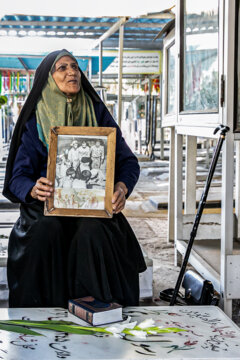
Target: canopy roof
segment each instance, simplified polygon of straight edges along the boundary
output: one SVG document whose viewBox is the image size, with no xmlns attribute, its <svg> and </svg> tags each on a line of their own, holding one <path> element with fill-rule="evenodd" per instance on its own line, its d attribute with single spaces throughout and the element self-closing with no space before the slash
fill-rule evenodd
<svg viewBox="0 0 240 360">
<path fill-rule="evenodd" d="M 19 71 L 24 70 L 31 71 L 35 71 L 45 55 L 38 55 L 40 56 L 28 55 L 0 55 L 0 70 L 17 70 Z M 98 56 L 84 57 L 74 56 L 77 58 L 79 66 L 82 71 L 86 71 L 88 67 L 89 60 L 91 57 L 92 67 L 92 75 L 96 75 L 99 70 L 99 60 Z M 104 56 L 102 63 L 102 70 L 104 71 L 111 63 L 115 58 L 115 56 Z"/>
<path fill-rule="evenodd" d="M 124 25 L 124 49 L 159 50 L 162 48 L 162 39 L 158 35 L 159 33 L 174 16 L 170 8 L 166 10 L 158 13 L 150 14 L 135 18 L 125 17 L 73 17 L 51 16 L 25 15 L 5 15 L 0 21 L 0 36 L 16 36 L 20 38 L 32 36 L 39 36 L 49 38 L 93 39 L 91 49 L 97 48 L 101 41 L 104 49 L 113 49 L 118 47 L 119 37 L 118 30 L 121 25 Z M 35 70 L 46 53 L 41 52 L 37 55 L 16 54 L 14 55 L 1 53 L 0 49 L 0 69 L 25 70 Z M 84 72 L 87 68 L 90 56 L 82 56 L 78 58 L 80 67 Z M 93 76 L 98 70 L 98 56 L 91 56 L 91 63 Z M 102 66 L 104 71 L 110 63 L 114 60 L 115 56 L 103 56 L 103 62 Z"/>
<path fill-rule="evenodd" d="M 20 37 L 34 34 L 49 37 L 59 37 L 91 39 L 99 39 L 108 31 L 115 30 L 104 42 L 104 48 L 116 48 L 118 45 L 118 28 L 120 23 L 124 25 L 124 48 L 155 49 L 160 49 L 162 41 L 159 39 L 153 42 L 155 37 L 168 21 L 174 17 L 174 15 L 169 8 L 168 10 L 158 13 L 151 14 L 136 18 L 124 17 L 71 17 L 24 15 L 5 15 L 0 21 L 0 35 L 12 35 Z"/>
</svg>

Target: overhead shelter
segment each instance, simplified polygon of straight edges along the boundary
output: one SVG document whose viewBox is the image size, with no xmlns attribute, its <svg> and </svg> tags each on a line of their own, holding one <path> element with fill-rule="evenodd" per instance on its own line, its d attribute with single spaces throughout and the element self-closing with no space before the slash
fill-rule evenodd
<svg viewBox="0 0 240 360">
<path fill-rule="evenodd" d="M 160 49 L 162 46 L 162 41 L 159 37 L 154 43 L 153 40 L 169 20 L 173 18 L 174 14 L 169 9 L 163 12 L 150 14 L 135 18 L 125 17 L 70 17 L 23 15 L 5 15 L 0 21 L 0 36 L 4 36 L 8 35 L 20 37 L 37 35 L 47 37 L 71 38 L 80 39 L 92 39 L 96 41 L 95 46 L 104 41 L 104 48 L 118 48 L 119 40 L 118 31 L 121 25 L 124 25 L 124 49 Z"/>
<path fill-rule="evenodd" d="M 0 54 L 0 70 L 25 71 L 23 70 L 30 71 L 35 71 L 45 55 L 46 54 L 36 55 L 28 55 L 24 54 L 24 55 L 20 54 L 16 55 L 8 54 Z M 97 75 L 99 71 L 99 56 L 76 56 L 77 60 L 80 67 L 82 71 L 86 72 L 91 61 L 91 71 L 92 75 Z M 117 55 L 111 56 L 104 56 L 102 60 L 102 67 L 103 71 L 112 63 L 116 56 Z"/>
<path fill-rule="evenodd" d="M 28 36 L 38 36 L 52 38 L 93 39 L 89 50 L 99 48 L 98 64 L 96 58 L 87 56 L 77 58 L 81 68 L 84 72 L 88 69 L 90 80 L 92 75 L 98 71 L 99 81 L 99 86 L 102 87 L 102 80 L 103 72 L 110 63 L 114 60 L 115 56 L 109 57 L 103 57 L 103 44 L 105 49 L 118 49 L 118 122 L 121 127 L 122 92 L 123 62 L 123 49 L 152 50 L 160 50 L 162 47 L 162 41 L 158 34 L 174 16 L 170 8 L 166 10 L 158 13 L 149 14 L 134 18 L 128 16 L 120 17 L 71 17 L 24 15 L 5 15 L 0 21 L 0 36 L 15 36 L 21 38 Z M 10 55 L 1 53 L 0 56 L 0 70 L 5 68 L 30 71 L 35 69 L 45 54 L 41 54 L 41 57 L 21 54 Z"/>
</svg>

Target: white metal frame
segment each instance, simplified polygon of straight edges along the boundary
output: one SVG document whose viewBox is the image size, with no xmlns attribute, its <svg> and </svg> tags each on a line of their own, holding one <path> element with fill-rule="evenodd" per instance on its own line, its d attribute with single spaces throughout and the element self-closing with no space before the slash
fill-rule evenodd
<svg viewBox="0 0 240 360">
<path fill-rule="evenodd" d="M 182 211 L 183 185 L 182 172 L 183 156 L 182 151 L 183 137 L 187 136 L 186 176 L 188 176 L 190 167 L 194 174 L 186 183 L 185 207 L 186 207 L 185 213 L 190 213 L 194 211 L 194 204 L 196 200 L 196 189 L 194 185 L 196 174 L 193 167 L 196 167 L 196 156 L 191 153 L 191 147 L 196 145 L 196 137 L 199 136 L 209 138 L 219 137 L 213 135 L 213 129 L 220 123 L 227 125 L 232 129 L 228 132 L 222 151 L 222 193 L 221 198 L 222 204 L 221 221 L 220 274 L 198 254 L 193 249 L 189 261 L 196 269 L 200 273 L 206 278 L 212 281 L 215 287 L 220 293 L 224 310 L 230 317 L 232 314 L 232 300 L 238 293 L 236 291 L 234 296 L 229 290 L 229 285 L 227 286 L 233 277 L 232 271 L 240 271 L 238 267 L 230 266 L 232 259 L 236 259 L 237 255 L 233 255 L 234 224 L 233 203 L 234 159 L 234 139 L 240 139 L 240 134 L 233 134 L 234 78 L 234 46 L 235 0 L 227 0 L 219 1 L 219 103 L 220 105 L 220 80 L 222 75 L 225 81 L 225 100 L 222 107 L 219 106 L 219 114 L 209 114 L 205 113 L 197 114 L 183 114 L 179 112 L 180 80 L 179 72 L 180 67 L 180 25 L 180 0 L 177 1 L 176 24 L 176 46 L 177 52 L 176 63 L 177 69 L 176 73 L 177 83 L 177 112 L 176 114 L 177 122 L 175 130 L 175 142 L 172 141 L 171 151 L 175 153 L 170 159 L 170 184 L 169 188 L 170 192 L 174 193 L 175 201 L 173 213 L 175 214 L 174 219 L 175 265 L 178 259 L 178 254 L 184 255 L 187 244 L 183 240 L 183 215 Z M 240 185 L 240 147 L 237 143 L 237 150 L 236 207 L 236 217 L 240 219 L 240 197 L 239 193 Z M 172 223 L 172 214 L 169 212 L 169 228 Z M 171 161 L 175 162 L 174 171 L 171 166 Z M 174 178 L 175 184 L 174 191 L 172 184 Z M 169 194 L 169 198 L 172 202 L 172 194 Z M 166 69 L 163 74 L 166 78 Z M 232 282 L 230 288 L 234 288 Z M 188 143 L 193 143 L 189 147 Z M 172 137 L 174 129 L 172 129 Z M 173 206 L 169 203 L 169 207 Z"/>
<path fill-rule="evenodd" d="M 167 113 L 167 107 L 168 73 L 167 75 L 168 67 L 168 58 L 167 53 L 169 48 L 174 44 L 175 40 L 175 28 L 164 38 L 163 57 L 163 80 L 162 103 L 162 127 L 171 127 L 170 134 L 170 144 L 169 167 L 169 177 L 168 200 L 168 233 L 167 237 L 168 241 L 174 241 L 174 229 L 175 207 L 174 203 L 175 193 L 175 155 L 175 126 L 177 123 L 177 103 L 178 99 L 177 76 L 175 76 L 175 88 L 176 94 L 175 105 L 175 109 L 174 113 L 170 114 Z M 177 72 L 177 56 L 175 51 L 175 75 Z"/>
<path fill-rule="evenodd" d="M 224 44 L 224 70 L 223 74 L 226 82 L 225 89 L 225 102 L 222 113 L 223 117 L 223 123 L 229 126 L 231 130 L 228 134 L 225 141 L 222 156 L 222 217 L 221 240 L 221 277 L 220 281 L 221 289 L 221 294 L 224 301 L 224 309 L 227 314 L 231 316 L 232 314 L 232 301 L 225 291 L 229 280 L 227 270 L 227 256 L 233 254 L 233 192 L 234 170 L 234 148 L 233 121 L 234 97 L 234 47 L 235 29 L 233 25 L 235 22 L 235 0 L 225 0 L 225 12 L 224 17 L 225 21 Z"/>
<path fill-rule="evenodd" d="M 205 136 L 203 133 L 205 128 L 211 128 L 211 132 L 216 127 L 218 123 L 221 123 L 221 119 L 219 117 L 219 113 L 213 112 L 201 112 L 199 113 L 181 112 L 180 105 L 180 98 L 181 94 L 180 90 L 181 86 L 180 80 L 181 62 L 180 64 L 182 54 L 181 53 L 181 43 L 182 39 L 180 39 L 181 35 L 181 21 L 183 21 L 183 16 L 181 16 L 182 11 L 181 6 L 182 0 L 177 0 L 176 25 L 176 41 L 177 63 L 177 70 L 176 75 L 177 79 L 178 99 L 178 115 L 177 119 L 178 125 L 186 127 L 185 134 L 190 135 L 195 134 L 192 136 Z M 223 12 L 223 6 L 224 0 L 222 1 L 219 0 L 219 80 L 221 75 L 222 61 L 221 57 L 222 49 L 222 41 L 223 25 L 221 21 L 221 15 Z M 220 103 L 220 80 L 219 82 L 219 105 Z M 192 134 L 187 133 L 190 126 Z M 201 124 L 201 132 L 199 132 L 199 124 Z M 210 129 L 207 129 L 208 134 Z M 219 107 L 220 110 L 220 104 Z"/>
<path fill-rule="evenodd" d="M 175 107 L 174 112 L 170 114 L 168 113 L 167 112 L 167 102 L 168 80 L 168 56 L 167 56 L 169 48 L 171 48 L 174 44 L 175 46 L 175 29 L 173 29 L 166 37 L 164 40 L 163 55 L 163 82 L 162 103 L 162 127 L 167 127 L 176 125 L 177 121 L 177 80 L 175 75 L 175 86 L 176 92 Z M 177 57 L 175 59 L 175 72 L 176 74 L 176 69 Z"/>
</svg>

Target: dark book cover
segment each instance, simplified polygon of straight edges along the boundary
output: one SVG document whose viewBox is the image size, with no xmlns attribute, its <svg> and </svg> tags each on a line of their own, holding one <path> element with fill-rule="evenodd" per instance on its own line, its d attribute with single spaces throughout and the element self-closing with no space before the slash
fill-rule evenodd
<svg viewBox="0 0 240 360">
<path fill-rule="evenodd" d="M 94 298 L 90 296 L 87 297 L 69 300 L 68 309 L 69 307 L 69 312 L 75 315 L 93 325 L 99 325 L 105 323 L 120 321 L 122 320 L 122 306 L 116 303 L 105 303 Z"/>
</svg>

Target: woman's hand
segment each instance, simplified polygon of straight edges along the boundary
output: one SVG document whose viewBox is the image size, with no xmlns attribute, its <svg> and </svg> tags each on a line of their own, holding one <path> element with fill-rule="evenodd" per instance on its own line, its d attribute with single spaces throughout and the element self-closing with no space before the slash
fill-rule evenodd
<svg viewBox="0 0 240 360">
<path fill-rule="evenodd" d="M 126 198 L 127 197 L 125 197 L 128 191 L 127 187 L 126 186 L 123 182 L 119 182 L 115 184 L 114 188 L 114 192 L 112 200 L 113 208 L 113 213 L 116 214 L 117 214 L 123 210 L 125 206 Z"/>
<path fill-rule="evenodd" d="M 38 200 L 43 201 L 44 201 L 51 196 L 53 191 L 52 182 L 47 179 L 48 178 L 42 177 L 39 179 L 38 179 L 36 183 L 33 187 L 30 193 L 31 197 Z"/>
</svg>

